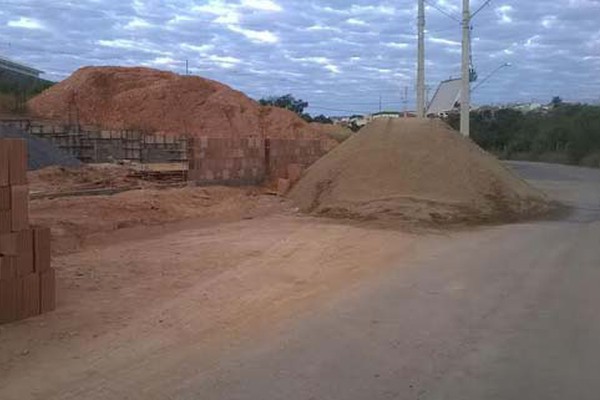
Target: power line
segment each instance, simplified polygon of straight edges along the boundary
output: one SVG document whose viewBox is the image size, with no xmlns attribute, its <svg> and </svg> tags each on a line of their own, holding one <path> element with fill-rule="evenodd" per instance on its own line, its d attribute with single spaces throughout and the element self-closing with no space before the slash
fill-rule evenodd
<svg viewBox="0 0 600 400">
<path fill-rule="evenodd" d="M 428 30 L 426 28 L 426 33 L 431 34 L 435 34 L 452 31 L 456 31 L 459 27 L 460 29 L 460 24 L 452 27 L 448 27 L 443 29 L 439 29 L 434 31 Z"/>
<path fill-rule="evenodd" d="M 457 22 L 461 22 L 461 19 L 445 10 L 428 0 L 425 0 L 425 3 L 433 8 L 442 14 L 456 21 Z"/>
</svg>

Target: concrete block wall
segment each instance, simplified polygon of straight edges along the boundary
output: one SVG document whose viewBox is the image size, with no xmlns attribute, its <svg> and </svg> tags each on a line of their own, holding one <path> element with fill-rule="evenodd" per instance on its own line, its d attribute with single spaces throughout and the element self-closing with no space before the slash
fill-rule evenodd
<svg viewBox="0 0 600 400">
<path fill-rule="evenodd" d="M 0 120 L 3 124 L 17 127 L 32 135 L 49 140 L 58 147 L 86 163 L 104 163 L 122 160 L 133 161 L 143 163 L 171 163 L 187 161 L 187 139 L 180 137 L 176 137 L 157 134 L 148 134 L 137 131 L 127 130 L 104 130 L 89 126 L 83 127 L 72 127 L 44 121 L 37 121 L 24 119 Z"/>
<path fill-rule="evenodd" d="M 26 141 L 19 139 L 0 139 L 0 324 L 31 317 L 54 309 L 56 304 L 56 289 L 55 274 L 50 264 L 50 228 L 32 227 L 29 223 L 29 205 L 27 179 L 27 156 Z"/>
</svg>

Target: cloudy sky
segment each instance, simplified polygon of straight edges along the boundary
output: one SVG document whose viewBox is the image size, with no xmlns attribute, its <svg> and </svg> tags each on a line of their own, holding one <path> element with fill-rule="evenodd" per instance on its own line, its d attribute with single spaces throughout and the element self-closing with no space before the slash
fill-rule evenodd
<svg viewBox="0 0 600 400">
<path fill-rule="evenodd" d="M 407 90 L 407 108 L 414 107 L 416 48 L 416 0 L 20 0 L 2 0 L 0 11 L 0 54 L 46 71 L 46 78 L 61 80 L 79 67 L 90 65 L 140 65 L 185 73 L 185 59 L 189 60 L 191 73 L 222 81 L 255 98 L 268 95 L 291 93 L 310 102 L 312 113 L 343 114 L 378 110 L 380 101 L 383 109 L 404 109 Z M 533 101 L 547 102 L 554 94 L 573 101 L 596 102 L 600 101 L 600 0 L 494 0 L 473 19 L 473 60 L 481 78 L 506 62 L 512 67 L 502 69 L 474 92 L 474 101 L 479 104 Z M 433 92 L 439 81 L 460 74 L 460 0 L 427 0 L 427 82 Z M 471 0 L 475 11 L 485 0 Z"/>
</svg>

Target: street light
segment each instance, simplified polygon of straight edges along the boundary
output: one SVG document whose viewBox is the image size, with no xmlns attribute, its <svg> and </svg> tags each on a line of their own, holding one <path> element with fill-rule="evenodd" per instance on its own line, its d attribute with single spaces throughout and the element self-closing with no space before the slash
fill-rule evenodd
<svg viewBox="0 0 600 400">
<path fill-rule="evenodd" d="M 502 64 L 495 69 L 491 72 L 474 87 L 471 91 L 472 93 L 476 90 L 503 68 L 512 66 L 512 64 L 507 62 Z"/>
</svg>

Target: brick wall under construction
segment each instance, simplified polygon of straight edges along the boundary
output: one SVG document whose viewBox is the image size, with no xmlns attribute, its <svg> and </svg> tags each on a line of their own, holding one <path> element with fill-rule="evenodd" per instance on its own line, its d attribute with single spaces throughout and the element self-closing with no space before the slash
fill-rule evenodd
<svg viewBox="0 0 600 400">
<path fill-rule="evenodd" d="M 1 122 L 6 125 L 17 127 L 34 136 L 48 140 L 58 147 L 82 161 L 88 163 L 107 163 L 124 160 L 142 163 L 171 163 L 187 161 L 187 138 L 157 134 L 149 134 L 133 130 L 103 130 L 91 127 L 73 127 L 24 119 L 2 120 Z"/>
<path fill-rule="evenodd" d="M 315 139 L 298 139 L 244 138 L 238 139 L 199 137 L 188 141 L 188 158 L 189 162 L 188 181 L 197 184 L 258 184 L 268 181 L 275 181 L 279 178 L 291 179 L 290 171 L 295 171 L 309 166 L 329 151 L 331 146 L 327 141 Z"/>
<path fill-rule="evenodd" d="M 30 317 L 53 310 L 56 304 L 55 273 L 50 264 L 50 229 L 43 227 L 32 227 L 29 223 L 29 196 L 27 182 L 27 150 L 25 141 L 18 139 L 0 139 L 0 323 L 5 323 Z"/>
</svg>

